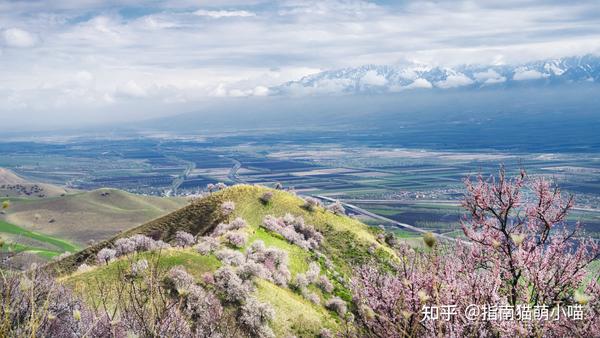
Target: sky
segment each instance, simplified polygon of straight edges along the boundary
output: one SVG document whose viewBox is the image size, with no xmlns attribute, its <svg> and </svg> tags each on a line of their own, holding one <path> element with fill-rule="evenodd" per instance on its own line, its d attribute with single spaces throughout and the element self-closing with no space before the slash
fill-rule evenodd
<svg viewBox="0 0 600 338">
<path fill-rule="evenodd" d="M 341 1 L 337 0 L 297 1 L 224 0 L 220 1 L 94 0 L 12 1 L 0 0 L 0 116 L 5 126 L 36 124 L 49 126 L 75 124 L 85 121 L 101 122 L 134 120 L 191 111 L 211 100 L 225 100 L 236 97 L 259 97 L 271 95 L 270 87 L 326 70 L 370 64 L 397 65 L 417 63 L 448 66 L 463 64 L 515 64 L 535 60 L 587 54 L 600 54 L 600 1 L 515 0 L 445 1 Z"/>
</svg>

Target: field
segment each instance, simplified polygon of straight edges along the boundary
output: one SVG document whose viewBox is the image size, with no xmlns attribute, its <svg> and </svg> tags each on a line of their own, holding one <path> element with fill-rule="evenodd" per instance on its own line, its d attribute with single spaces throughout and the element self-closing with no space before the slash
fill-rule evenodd
<svg viewBox="0 0 600 338">
<path fill-rule="evenodd" d="M 233 133 L 221 135 L 133 135 L 107 140 L 76 138 L 61 142 L 31 143 L 8 142 L 0 143 L 0 167 L 7 167 L 24 177 L 77 189 L 116 188 L 139 194 L 163 196 L 180 196 L 193 195 L 205 190 L 207 184 L 220 182 L 274 185 L 277 181 L 301 194 L 329 196 L 357 204 L 367 210 L 427 229 L 455 235 L 461 212 L 456 206 L 463 193 L 463 179 L 470 175 L 495 173 L 501 163 L 512 173 L 523 167 L 533 176 L 543 175 L 555 181 L 568 193 L 576 194 L 578 211 L 571 217 L 573 222 L 580 220 L 591 236 L 600 237 L 600 159 L 595 152 L 553 149 L 551 154 L 541 148 L 527 147 L 519 150 L 475 147 L 468 148 L 444 144 L 430 145 L 431 149 L 403 148 L 390 140 L 366 133 L 354 136 L 333 132 L 325 135 L 319 132 L 306 130 L 282 134 L 276 132 L 258 133 Z M 32 221 L 19 219 L 16 224 L 25 224 L 36 231 L 46 230 L 34 227 Z"/>
<path fill-rule="evenodd" d="M 3 252 L 30 252 L 47 258 L 51 258 L 64 252 L 75 252 L 81 249 L 80 247 L 74 244 L 59 238 L 54 237 L 31 231 L 7 222 L 0 220 L 0 235 L 4 238 L 9 239 L 11 243 L 5 245 L 2 249 Z"/>
</svg>

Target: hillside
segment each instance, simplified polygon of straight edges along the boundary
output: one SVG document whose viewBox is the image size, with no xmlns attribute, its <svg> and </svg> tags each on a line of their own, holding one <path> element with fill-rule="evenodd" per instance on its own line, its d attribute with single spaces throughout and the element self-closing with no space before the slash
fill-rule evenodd
<svg viewBox="0 0 600 338">
<path fill-rule="evenodd" d="M 55 185 L 30 181 L 17 175 L 13 172 L 4 168 L 0 168 L 0 198 L 5 197 L 41 198 L 58 196 L 66 194 L 70 191 L 69 190 Z"/>
<path fill-rule="evenodd" d="M 274 318 L 271 322 L 271 327 L 276 336 L 316 336 L 323 327 L 335 332 L 341 329 L 344 321 L 340 314 L 325 308 L 329 301 L 337 297 L 348 302 L 351 300 L 348 283 L 352 266 L 368 261 L 373 257 L 383 262 L 396 259 L 392 250 L 377 240 L 377 231 L 351 218 L 335 214 L 320 207 L 310 210 L 304 206 L 304 200 L 290 193 L 256 186 L 239 185 L 212 194 L 170 214 L 125 232 L 47 266 L 47 269 L 59 275 L 62 282 L 71 287 L 91 303 L 97 303 L 104 293 L 98 290 L 109 290 L 110 286 L 118 284 L 118 280 L 135 260 L 145 259 L 156 263 L 164 271 L 176 266 L 181 266 L 198 281 L 221 267 L 228 265 L 227 258 L 222 256 L 216 248 L 214 252 L 202 254 L 194 248 L 177 248 L 173 247 L 156 252 L 144 252 L 119 258 L 107 265 L 96 265 L 96 255 L 101 249 L 114 247 L 117 239 L 140 234 L 175 245 L 176 231 L 185 231 L 195 235 L 207 235 L 214 231 L 218 224 L 225 222 L 234 223 L 236 218 L 242 218 L 248 224 L 240 231 L 248 238 L 240 248 L 226 244 L 220 244 L 247 255 L 257 241 L 262 241 L 267 249 L 273 248 L 284 252 L 288 256 L 289 282 L 282 284 L 267 278 L 256 278 L 252 295 L 262 302 L 268 303 L 274 310 Z M 265 229 L 263 224 L 266 216 L 282 217 L 287 214 L 303 218 L 305 223 L 313 226 L 323 237 L 317 250 L 303 248 L 298 244 L 293 244 L 276 232 Z M 332 290 L 325 291 L 311 283 L 303 292 L 293 287 L 298 274 L 308 274 L 316 265 L 326 278 L 332 281 Z M 229 215 L 222 210 L 224 202 L 234 202 L 235 208 Z M 272 197 L 268 202 L 260 201 L 264 193 L 271 193 Z M 235 306 L 227 303 L 225 314 L 235 310 Z M 77 270 L 84 263 L 91 266 Z M 312 294 L 312 303 L 306 293 Z"/>
<path fill-rule="evenodd" d="M 90 240 L 103 240 L 111 237 L 120 231 L 131 228 L 177 209 L 187 204 L 186 199 L 164 198 L 137 195 L 114 189 L 100 189 L 92 191 L 42 199 L 16 200 L 11 203 L 11 207 L 6 211 L 5 220 L 28 230 L 68 240 L 83 246 Z"/>
</svg>

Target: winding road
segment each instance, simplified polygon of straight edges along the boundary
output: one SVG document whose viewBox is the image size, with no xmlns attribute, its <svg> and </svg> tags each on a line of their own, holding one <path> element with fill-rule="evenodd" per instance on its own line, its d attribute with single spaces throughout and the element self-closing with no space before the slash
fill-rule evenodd
<svg viewBox="0 0 600 338">
<path fill-rule="evenodd" d="M 340 201 L 341 204 L 346 208 L 352 210 L 357 213 L 376 219 L 397 225 L 404 228 L 409 229 L 416 232 L 423 233 L 428 233 L 429 231 L 424 230 L 409 224 L 399 222 L 394 220 L 371 212 L 357 206 Z M 437 238 L 453 242 L 457 242 L 459 241 L 466 244 L 470 244 L 470 243 L 442 234 L 433 233 Z M 337 200 L 324 196 L 320 195 L 316 195 L 313 197 L 323 200 L 331 202 L 335 202 Z"/>
<path fill-rule="evenodd" d="M 245 181 L 240 178 L 238 174 L 238 171 L 241 167 L 241 162 L 235 159 L 231 159 L 234 163 L 228 174 L 228 179 L 234 182 L 239 183 L 245 183 Z"/>
</svg>

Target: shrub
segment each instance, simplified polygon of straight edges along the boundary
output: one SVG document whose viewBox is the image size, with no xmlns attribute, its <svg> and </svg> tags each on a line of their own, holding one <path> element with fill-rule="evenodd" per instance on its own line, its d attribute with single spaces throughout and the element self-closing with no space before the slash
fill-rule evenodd
<svg viewBox="0 0 600 338">
<path fill-rule="evenodd" d="M 211 183 L 207 184 L 206 189 L 210 192 L 219 191 L 224 189 L 228 186 L 227 185 L 221 182 L 217 182 L 219 183 L 213 184 Z"/>
<path fill-rule="evenodd" d="M 274 195 L 273 192 L 269 191 L 267 191 L 260 197 L 260 201 L 264 204 L 266 205 L 267 204 L 271 201 Z"/>
<path fill-rule="evenodd" d="M 309 265 L 308 271 L 306 273 L 307 280 L 311 283 L 312 283 L 316 282 L 319 276 L 320 272 L 320 267 L 319 263 L 315 262 L 311 262 Z"/>
<path fill-rule="evenodd" d="M 340 298 L 336 296 L 328 300 L 325 304 L 326 308 L 335 312 L 341 317 L 342 317 L 346 314 L 347 310 L 347 306 L 345 302 Z"/>
<path fill-rule="evenodd" d="M 332 332 L 329 329 L 325 328 L 320 329 L 319 338 L 333 338 L 334 336 Z"/>
<path fill-rule="evenodd" d="M 177 231 L 174 238 L 176 246 L 181 247 L 187 247 L 191 246 L 195 243 L 195 239 L 193 235 L 189 233 L 182 231 Z"/>
<path fill-rule="evenodd" d="M 77 268 L 77 272 L 82 273 L 89 271 L 93 268 L 92 267 L 85 263 L 83 263 Z"/>
<path fill-rule="evenodd" d="M 213 236 L 219 236 L 229 231 L 234 230 L 238 230 L 247 227 L 247 222 L 238 216 L 236 219 L 229 223 L 221 223 L 216 226 L 212 233 Z"/>
<path fill-rule="evenodd" d="M 180 294 L 188 292 L 190 288 L 190 286 L 194 284 L 194 278 L 186 271 L 184 267 L 180 266 L 175 266 L 169 270 L 165 277 L 165 281 L 172 289 L 176 290 Z"/>
<path fill-rule="evenodd" d="M 197 285 L 192 285 L 185 299 L 184 308 L 184 313 L 191 319 L 195 333 L 195 337 L 215 337 L 221 323 L 223 315 L 223 308 L 219 299 L 212 293 Z"/>
<path fill-rule="evenodd" d="M 245 258 L 243 254 L 238 251 L 229 249 L 230 248 L 223 248 L 216 252 L 215 254 L 217 257 L 223 264 L 228 265 L 238 266 L 242 264 L 245 260 Z"/>
<path fill-rule="evenodd" d="M 323 236 L 310 225 L 306 224 L 305 223 L 302 217 L 295 217 L 290 214 L 287 214 L 283 217 L 278 218 L 271 215 L 264 216 L 262 226 L 268 230 L 278 233 L 284 237 L 289 242 L 297 245 L 306 250 L 313 250 L 318 248 L 323 240 Z"/>
<path fill-rule="evenodd" d="M 234 232 L 229 232 L 225 234 L 225 236 L 228 242 L 233 246 L 237 248 L 241 248 L 245 245 L 247 241 L 247 237 L 246 233 L 241 232 L 237 231 L 232 231 Z"/>
<path fill-rule="evenodd" d="M 172 247 L 167 243 L 161 240 L 158 240 L 154 242 L 154 246 L 152 250 L 154 251 L 158 250 L 162 250 L 167 249 Z"/>
<path fill-rule="evenodd" d="M 392 233 L 386 233 L 385 236 L 385 241 L 390 247 L 394 247 L 399 244 L 397 237 Z"/>
<path fill-rule="evenodd" d="M 271 277 L 273 281 L 276 285 L 283 286 L 287 286 L 291 277 L 291 274 L 288 269 L 287 266 L 283 265 L 277 269 L 271 272 Z"/>
<path fill-rule="evenodd" d="M 222 214 L 226 216 L 231 214 L 235 209 L 235 203 L 232 201 L 226 201 L 221 204 L 221 210 Z"/>
<path fill-rule="evenodd" d="M 304 202 L 305 202 L 303 206 L 306 210 L 311 211 L 311 212 L 316 210 L 317 208 L 322 206 L 322 205 L 321 201 L 315 198 L 309 196 L 304 198 Z"/>
<path fill-rule="evenodd" d="M 244 228 L 248 226 L 247 222 L 243 219 L 239 217 L 235 218 L 230 224 L 229 230 L 238 230 Z"/>
<path fill-rule="evenodd" d="M 137 276 L 141 275 L 148 269 L 149 265 L 147 260 L 145 259 L 141 259 L 131 264 L 131 271 L 132 275 Z"/>
<path fill-rule="evenodd" d="M 264 260 L 265 250 L 266 252 L 266 247 L 263 241 L 261 240 L 257 240 L 252 243 L 248 249 L 247 248 L 246 254 L 248 258 L 258 262 L 262 262 Z"/>
<path fill-rule="evenodd" d="M 220 268 L 214 273 L 215 285 L 224 295 L 226 300 L 230 302 L 241 302 L 248 298 L 249 294 L 254 290 L 251 282 L 242 280 L 231 267 L 225 266 Z"/>
<path fill-rule="evenodd" d="M 150 251 L 154 251 L 166 249 L 172 247 L 168 244 L 161 240 L 156 241 L 151 238 L 144 235 L 135 235 L 129 238 L 131 240 L 135 243 L 135 251 L 139 252 Z"/>
<path fill-rule="evenodd" d="M 305 275 L 300 273 L 298 274 L 297 274 L 295 279 L 294 286 L 299 290 L 301 290 L 309 285 L 309 281 Z"/>
<path fill-rule="evenodd" d="M 307 291 L 304 295 L 304 297 L 314 304 L 319 305 L 321 304 L 321 300 L 318 294 L 317 294 L 313 292 L 309 292 Z"/>
<path fill-rule="evenodd" d="M 0 280 L 0 333 L 6 337 L 81 337 L 85 335 L 98 336 L 105 336 L 112 332 L 119 332 L 118 328 L 111 328 L 111 324 L 102 317 L 95 317 L 93 312 L 88 309 L 83 302 L 74 296 L 72 292 L 53 278 L 40 270 L 35 269 L 22 274 L 3 274 Z"/>
<path fill-rule="evenodd" d="M 108 263 L 116 258 L 116 250 L 107 248 L 103 248 L 97 253 L 96 258 L 96 259 L 99 264 L 108 264 Z"/>
<path fill-rule="evenodd" d="M 204 237 L 204 236 L 198 238 L 198 243 L 196 247 L 197 252 L 203 255 L 206 255 L 211 253 L 219 247 L 219 243 L 218 240 L 212 237 Z"/>
<path fill-rule="evenodd" d="M 248 260 L 241 265 L 240 265 L 237 271 L 238 276 L 243 280 L 250 280 L 255 277 L 261 277 L 259 278 L 269 279 L 271 275 L 262 264 L 256 262 L 252 260 Z"/>
<path fill-rule="evenodd" d="M 260 264 L 264 267 L 267 274 L 264 278 L 268 279 L 279 285 L 287 285 L 291 277 L 291 274 L 288 269 L 288 257 L 286 251 L 275 248 L 265 248 L 264 243 L 259 240 L 254 242 L 253 242 L 246 252 L 246 258 Z"/>
<path fill-rule="evenodd" d="M 118 256 L 126 255 L 135 251 L 136 251 L 137 247 L 137 243 L 133 240 L 130 238 L 120 238 L 115 241 L 115 242 L 114 246 Z"/>
<path fill-rule="evenodd" d="M 434 234 L 430 232 L 428 232 L 423 235 L 423 240 L 427 247 L 431 248 L 436 245 L 436 238 Z"/>
<path fill-rule="evenodd" d="M 345 215 L 345 209 L 341 203 L 340 201 L 334 201 L 336 202 L 330 204 L 327 206 L 327 210 L 337 215 Z"/>
<path fill-rule="evenodd" d="M 251 336 L 262 337 L 275 337 L 269 326 L 270 321 L 274 319 L 275 312 L 269 304 L 259 302 L 255 297 L 249 297 L 241 308 L 239 320 L 242 325 Z"/>
<path fill-rule="evenodd" d="M 319 278 L 318 285 L 324 292 L 329 293 L 333 292 L 334 288 L 334 286 L 327 277 L 328 276 L 322 275 Z"/>
<path fill-rule="evenodd" d="M 375 253 L 377 249 L 377 245 L 374 243 L 372 243 L 368 246 L 367 251 L 371 254 L 375 254 Z"/>
</svg>

